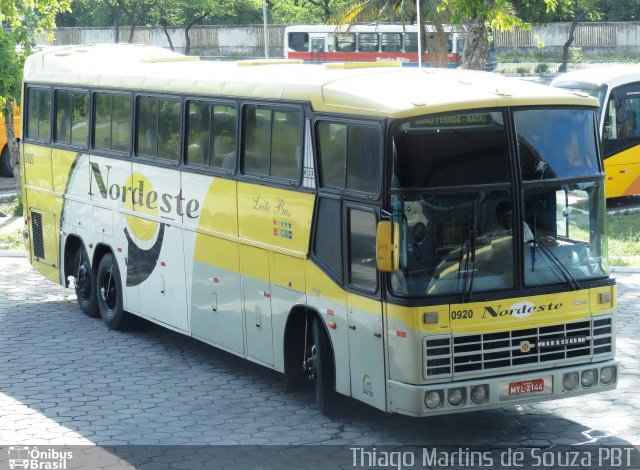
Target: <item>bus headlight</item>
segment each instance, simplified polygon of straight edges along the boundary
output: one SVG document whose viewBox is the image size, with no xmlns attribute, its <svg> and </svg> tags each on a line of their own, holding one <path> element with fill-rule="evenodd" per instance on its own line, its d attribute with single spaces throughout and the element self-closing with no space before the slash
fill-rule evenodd
<svg viewBox="0 0 640 470">
<path fill-rule="evenodd" d="M 456 407 L 460 405 L 464 402 L 465 392 L 463 388 L 456 388 L 448 390 L 447 395 L 447 400 L 449 405 Z"/>
<path fill-rule="evenodd" d="M 597 377 L 596 371 L 592 369 L 590 369 L 582 372 L 581 377 L 581 383 L 583 387 L 587 388 L 592 386 L 595 384 Z"/>
<path fill-rule="evenodd" d="M 426 407 L 430 409 L 435 409 L 441 406 L 442 402 L 442 395 L 440 391 L 431 391 L 426 393 L 424 401 Z"/>
<path fill-rule="evenodd" d="M 578 385 L 579 381 L 579 376 L 578 372 L 572 372 L 564 374 L 563 379 L 563 386 L 564 390 L 571 391 L 575 389 Z"/>
<path fill-rule="evenodd" d="M 600 382 L 604 385 L 608 385 L 614 382 L 616 377 L 616 371 L 614 366 L 607 366 L 600 369 Z"/>
<path fill-rule="evenodd" d="M 474 404 L 479 405 L 484 404 L 488 400 L 489 392 L 487 385 L 477 385 L 473 387 L 472 386 L 470 396 L 471 400 Z"/>
</svg>

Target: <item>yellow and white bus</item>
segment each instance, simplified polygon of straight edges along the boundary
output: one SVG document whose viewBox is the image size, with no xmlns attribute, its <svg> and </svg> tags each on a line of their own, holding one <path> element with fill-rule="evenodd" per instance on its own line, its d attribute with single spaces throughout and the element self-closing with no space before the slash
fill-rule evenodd
<svg viewBox="0 0 640 470">
<path fill-rule="evenodd" d="M 598 148 L 596 100 L 558 89 L 514 81 L 479 72 L 401 68 L 388 64 L 308 65 L 266 62 L 213 63 L 184 57 L 162 49 L 129 45 L 56 48 L 30 56 L 25 68 L 22 171 L 29 254 L 33 266 L 51 280 L 75 288 L 81 309 L 89 315 L 100 315 L 109 328 L 121 329 L 134 314 L 283 373 L 288 391 L 311 384 L 317 402 L 327 412 L 341 393 L 388 412 L 419 416 L 483 409 L 579 395 L 615 388 L 618 374 L 615 358 L 615 281 L 607 274 L 603 171 Z"/>
<path fill-rule="evenodd" d="M 617 66 L 607 68 L 578 70 L 561 75 L 552 81 L 550 85 L 583 92 L 598 98 L 601 108 L 599 126 L 606 177 L 606 198 L 640 195 L 640 66 Z"/>
</svg>

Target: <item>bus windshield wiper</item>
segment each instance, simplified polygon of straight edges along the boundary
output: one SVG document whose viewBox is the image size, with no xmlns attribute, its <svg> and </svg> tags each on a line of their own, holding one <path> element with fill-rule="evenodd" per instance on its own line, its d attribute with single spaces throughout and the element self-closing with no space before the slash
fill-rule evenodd
<svg viewBox="0 0 640 470">
<path fill-rule="evenodd" d="M 573 290 L 580 290 L 581 287 L 578 281 L 573 277 L 569 271 L 556 256 L 551 250 L 551 249 L 542 242 L 542 240 L 536 237 L 533 241 L 534 250 L 536 246 L 540 247 L 542 252 L 546 255 L 561 273 L 565 279 L 570 285 Z"/>
<path fill-rule="evenodd" d="M 463 302 L 465 303 L 470 301 L 472 296 L 474 279 L 475 269 L 476 242 L 477 240 L 477 216 L 476 203 L 474 200 L 473 211 L 473 224 L 469 233 L 467 258 L 465 261 L 465 287 L 463 295 Z M 467 282 L 467 276 L 468 278 L 468 285 Z"/>
</svg>

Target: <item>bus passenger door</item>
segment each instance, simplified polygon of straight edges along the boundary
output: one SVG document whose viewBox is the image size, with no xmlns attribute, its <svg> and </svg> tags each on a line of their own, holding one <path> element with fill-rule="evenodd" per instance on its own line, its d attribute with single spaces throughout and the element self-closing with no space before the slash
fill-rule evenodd
<svg viewBox="0 0 640 470">
<path fill-rule="evenodd" d="M 347 293 L 349 338 L 349 350 L 352 396 L 381 410 L 386 410 L 386 389 L 384 363 L 384 343 L 382 313 L 382 304 L 377 294 L 380 290 L 375 260 L 375 237 L 377 221 L 376 214 L 371 210 L 364 210 L 347 207 L 349 251 L 348 260 L 349 285 L 352 289 Z"/>
<path fill-rule="evenodd" d="M 244 301 L 244 311 L 246 335 L 246 352 L 248 357 L 273 366 L 273 343 L 271 313 L 271 292 L 269 262 L 269 251 L 243 245 L 240 248 L 240 266 L 242 274 L 242 282 Z"/>
</svg>

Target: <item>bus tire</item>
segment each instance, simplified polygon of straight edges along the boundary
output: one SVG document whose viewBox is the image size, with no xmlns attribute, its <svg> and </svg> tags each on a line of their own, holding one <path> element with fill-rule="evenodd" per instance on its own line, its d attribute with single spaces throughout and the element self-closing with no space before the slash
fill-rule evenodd
<svg viewBox="0 0 640 470">
<path fill-rule="evenodd" d="M 129 318 L 128 313 L 123 310 L 123 294 L 121 278 L 117 263 L 111 252 L 106 254 L 101 258 L 96 275 L 97 298 L 100 315 L 108 328 L 115 330 L 121 330 L 126 328 Z"/>
<path fill-rule="evenodd" d="M 331 353 L 330 343 L 321 321 L 318 317 L 314 317 L 312 324 L 311 340 L 308 344 L 307 357 L 307 374 L 313 386 L 315 402 L 319 407 L 323 414 L 329 415 L 334 411 L 336 396 L 334 383 L 335 379 L 334 368 Z"/>
<path fill-rule="evenodd" d="M 5 145 L 0 154 L 0 175 L 10 177 L 14 176 L 12 161 L 11 163 L 10 153 L 8 148 L 9 147 Z"/>
<path fill-rule="evenodd" d="M 98 296 L 96 286 L 96 274 L 92 269 L 89 262 L 88 256 L 84 247 L 80 246 L 76 249 L 73 261 L 73 270 L 75 281 L 75 290 L 78 303 L 84 314 L 91 317 L 97 317 L 100 315 L 98 305 Z"/>
</svg>

